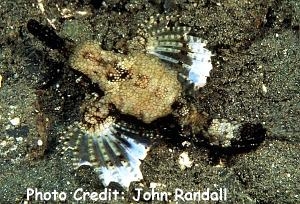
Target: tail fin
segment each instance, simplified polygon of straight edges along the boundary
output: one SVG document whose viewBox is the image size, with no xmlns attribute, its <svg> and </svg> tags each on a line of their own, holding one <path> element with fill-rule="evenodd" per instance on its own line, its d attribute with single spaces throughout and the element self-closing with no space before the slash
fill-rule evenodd
<svg viewBox="0 0 300 204">
<path fill-rule="evenodd" d="M 203 87 L 206 83 L 206 79 L 209 75 L 210 70 L 212 69 L 211 58 L 212 54 L 209 50 L 205 48 L 206 44 L 206 41 L 194 36 L 187 34 L 192 30 L 188 27 L 174 27 L 172 28 L 167 27 L 151 31 L 151 36 L 147 40 L 147 52 L 156 56 L 163 60 L 168 62 L 181 64 L 185 69 L 181 75 L 185 79 L 194 84 L 196 88 Z"/>
<path fill-rule="evenodd" d="M 119 183 L 123 188 L 128 188 L 131 182 L 143 179 L 143 176 L 139 168 L 142 160 L 145 158 L 149 149 L 149 141 L 141 136 L 142 132 L 135 130 L 131 128 L 127 128 L 125 123 L 117 123 L 110 115 L 103 123 L 92 130 L 82 130 L 73 135 L 78 138 L 70 138 L 69 144 L 72 150 L 74 166 L 78 168 L 81 166 L 86 165 L 94 167 L 94 170 L 98 175 L 104 186 L 108 186 L 112 182 Z"/>
</svg>

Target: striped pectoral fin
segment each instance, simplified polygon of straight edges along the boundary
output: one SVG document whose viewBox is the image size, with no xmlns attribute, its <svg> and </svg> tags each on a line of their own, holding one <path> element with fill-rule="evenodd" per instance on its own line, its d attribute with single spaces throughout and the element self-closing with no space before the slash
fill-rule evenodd
<svg viewBox="0 0 300 204">
<path fill-rule="evenodd" d="M 107 156 L 109 164 L 101 167 L 96 170 L 99 172 L 99 177 L 103 182 L 104 185 L 109 185 L 110 182 L 114 182 L 118 183 L 122 186 L 128 188 L 132 181 L 138 181 L 144 178 L 143 177 L 139 167 L 141 163 L 140 159 L 141 160 L 145 158 L 149 148 L 147 143 L 143 143 L 131 137 L 131 135 L 127 134 L 120 129 L 117 130 L 116 127 L 111 127 L 111 134 L 104 136 L 100 141 L 98 138 L 98 142 L 104 144 L 104 149 L 103 154 Z"/>
<path fill-rule="evenodd" d="M 100 128 L 92 132 L 87 131 L 80 135 L 76 143 L 76 146 L 74 154 L 74 162 L 77 166 L 88 165 L 92 166 L 102 182 L 104 186 L 108 186 L 112 182 L 119 183 L 123 188 L 128 188 L 131 182 L 143 179 L 140 169 L 141 160 L 145 158 L 149 149 L 149 142 L 140 135 L 140 133 L 132 130 L 126 130 L 126 127 L 112 122 L 111 123 Z"/>
<path fill-rule="evenodd" d="M 204 86 L 206 82 L 206 79 L 209 75 L 210 70 L 212 69 L 211 58 L 213 56 L 211 52 L 205 47 L 207 42 L 201 38 L 189 35 L 190 28 L 186 27 L 175 27 L 175 28 L 153 31 L 151 36 L 148 40 L 147 53 L 154 55 L 161 59 L 170 63 L 178 64 L 182 64 L 183 70 L 179 71 L 181 75 L 185 79 L 190 83 L 194 84 L 196 89 L 197 88 Z"/>
</svg>

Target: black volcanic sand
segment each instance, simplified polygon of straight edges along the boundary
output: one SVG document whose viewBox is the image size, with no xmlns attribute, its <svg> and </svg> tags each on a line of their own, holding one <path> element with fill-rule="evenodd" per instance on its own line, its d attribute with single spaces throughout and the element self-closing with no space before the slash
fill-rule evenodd
<svg viewBox="0 0 300 204">
<path fill-rule="evenodd" d="M 94 39 L 100 42 L 103 49 L 126 53 L 130 49 L 127 43 L 136 35 L 137 25 L 155 14 L 179 16 L 179 24 L 191 27 L 193 35 L 200 36 L 208 41 L 208 47 L 215 55 L 213 62 L 214 68 L 206 86 L 197 93 L 198 108 L 214 118 L 225 118 L 245 123 L 260 124 L 266 129 L 266 136 L 257 148 L 221 149 L 209 146 L 204 142 L 193 142 L 188 146 L 182 146 L 175 133 L 152 148 L 141 167 L 145 179 L 141 182 L 132 184 L 128 192 L 124 192 L 124 199 L 114 202 L 134 202 L 131 197 L 136 195 L 134 189 L 141 187 L 145 190 L 149 189 L 150 183 L 155 183 L 157 191 L 173 193 L 177 187 L 187 191 L 197 191 L 207 188 L 216 189 L 227 187 L 227 203 L 298 203 L 300 198 L 300 174 L 299 170 L 300 140 L 299 118 L 300 110 L 299 96 L 300 72 L 300 5 L 298 1 L 276 0 L 262 1 L 227 1 L 220 3 L 213 1 L 182 1 L 166 1 L 162 0 L 142 1 L 136 0 L 92 1 L 43 1 L 45 12 L 41 13 L 36 1 L 32 2 L 17 0 L 13 2 L 3 1 L 0 4 L 1 21 L 0 72 L 2 79 L 0 94 L 0 203 L 14 203 L 26 200 L 26 189 L 30 187 L 43 191 L 73 192 L 79 188 L 89 191 L 101 192 L 103 188 L 94 173 L 88 167 L 74 172 L 70 160 L 61 157 L 61 145 L 58 138 L 66 127 L 80 119 L 79 108 L 86 94 L 99 90 L 84 77 L 78 82 L 80 74 L 70 69 L 69 65 L 64 56 L 68 56 L 68 50 L 58 51 L 50 48 L 53 44 L 41 41 L 28 32 L 27 23 L 33 18 L 44 29 L 59 36 L 77 43 L 81 40 Z M 178 157 L 183 152 L 187 152 L 193 163 L 192 167 L 184 170 L 179 169 Z M 20 117 L 20 124 L 13 126 L 9 120 Z M 49 30 L 49 21 L 53 20 L 56 30 Z M 87 11 L 87 15 L 80 15 L 77 11 Z M 43 142 L 42 146 L 37 145 L 38 140 Z M 66 19 L 68 12 L 73 16 Z"/>
</svg>

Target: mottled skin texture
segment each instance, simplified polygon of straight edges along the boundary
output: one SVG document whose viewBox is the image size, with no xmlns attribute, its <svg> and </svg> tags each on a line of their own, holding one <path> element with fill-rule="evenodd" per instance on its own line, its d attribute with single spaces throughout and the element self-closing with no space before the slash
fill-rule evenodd
<svg viewBox="0 0 300 204">
<path fill-rule="evenodd" d="M 133 53 L 129 55 L 124 55 L 102 50 L 99 45 L 94 42 L 85 42 L 76 48 L 73 55 L 70 59 L 72 67 L 77 70 L 88 76 L 93 82 L 97 83 L 104 92 L 104 97 L 98 102 L 103 104 L 103 108 L 108 108 L 107 104 L 114 104 L 119 111 L 124 114 L 132 115 L 146 123 L 150 123 L 156 119 L 170 114 L 172 111 L 171 105 L 177 100 L 181 93 L 182 89 L 181 85 L 177 79 L 177 73 L 167 68 L 165 64 L 155 57 L 142 53 Z"/>
</svg>

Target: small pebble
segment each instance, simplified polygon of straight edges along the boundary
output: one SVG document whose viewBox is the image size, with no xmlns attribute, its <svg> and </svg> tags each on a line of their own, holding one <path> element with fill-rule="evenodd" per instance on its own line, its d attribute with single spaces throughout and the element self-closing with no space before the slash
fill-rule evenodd
<svg viewBox="0 0 300 204">
<path fill-rule="evenodd" d="M 179 157 L 179 161 L 178 159 L 179 165 L 181 170 L 183 170 L 187 168 L 191 168 L 191 167 L 193 163 L 193 161 L 191 161 L 189 157 L 187 152 L 184 152 L 180 154 Z"/>
<path fill-rule="evenodd" d="M 43 142 L 40 138 L 37 142 L 38 147 L 39 146 L 42 146 L 43 144 Z"/>
<path fill-rule="evenodd" d="M 18 126 L 20 123 L 20 118 L 18 117 L 16 117 L 12 119 L 11 118 L 10 123 L 14 126 Z"/>
</svg>

